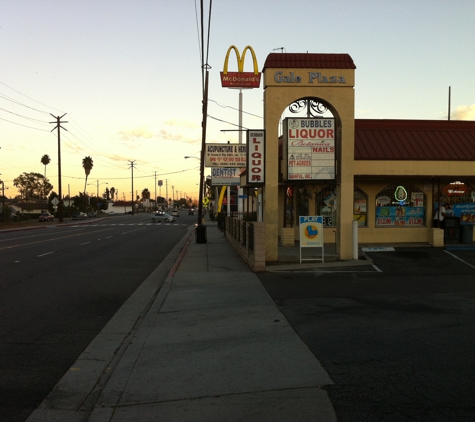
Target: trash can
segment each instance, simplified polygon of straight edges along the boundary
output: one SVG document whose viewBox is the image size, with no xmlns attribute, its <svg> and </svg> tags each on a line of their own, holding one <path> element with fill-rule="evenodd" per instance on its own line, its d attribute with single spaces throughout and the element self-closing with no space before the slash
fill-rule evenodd
<svg viewBox="0 0 475 422">
<path fill-rule="evenodd" d="M 206 243 L 207 241 L 207 237 L 206 226 L 202 224 L 198 224 L 195 228 L 195 235 L 196 243 Z"/>
<path fill-rule="evenodd" d="M 473 225 L 471 224 L 460 225 L 460 243 L 465 244 L 472 244 L 473 238 Z"/>
</svg>

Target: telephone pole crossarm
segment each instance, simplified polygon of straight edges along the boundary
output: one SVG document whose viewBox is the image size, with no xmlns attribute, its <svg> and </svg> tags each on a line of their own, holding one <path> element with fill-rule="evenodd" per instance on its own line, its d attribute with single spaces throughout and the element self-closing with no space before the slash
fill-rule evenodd
<svg viewBox="0 0 475 422">
<path fill-rule="evenodd" d="M 61 119 L 68 113 L 66 113 L 61 116 L 55 116 L 50 113 L 51 116 L 57 120 L 53 122 L 48 123 L 57 125 L 50 131 L 58 130 L 58 188 L 59 192 L 58 193 L 59 197 L 58 210 L 58 218 L 59 222 L 63 222 L 63 201 L 62 188 L 61 165 L 61 146 L 60 133 L 60 129 L 67 130 L 60 125 L 68 122 L 66 121 L 62 122 Z"/>
</svg>

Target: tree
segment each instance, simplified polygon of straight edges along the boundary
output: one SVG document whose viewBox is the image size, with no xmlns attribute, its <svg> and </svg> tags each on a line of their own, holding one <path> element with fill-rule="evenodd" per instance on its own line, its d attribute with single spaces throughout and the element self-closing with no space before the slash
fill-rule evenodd
<svg viewBox="0 0 475 422">
<path fill-rule="evenodd" d="M 90 156 L 86 156 L 82 161 L 82 166 L 85 172 L 85 176 L 84 195 L 84 199 L 86 195 L 86 191 L 87 181 L 88 177 L 93 167 L 93 160 Z M 84 203 L 84 207 L 85 209 L 85 205 Z"/>
<path fill-rule="evenodd" d="M 150 199 L 151 194 L 149 190 L 147 189 L 149 188 L 145 188 L 145 190 L 144 188 L 141 194 L 142 196 L 142 200 L 149 199 Z"/>
<path fill-rule="evenodd" d="M 44 181 L 47 181 L 46 174 L 46 167 L 51 161 L 50 156 L 46 154 L 44 155 L 43 155 L 41 159 L 41 163 L 45 166 L 44 175 Z M 46 198 L 46 194 L 44 191 L 44 198 Z"/>
<path fill-rule="evenodd" d="M 19 176 L 13 180 L 13 184 L 19 191 L 23 199 L 39 199 L 42 197 L 47 196 L 52 189 L 53 189 L 53 185 L 48 182 L 42 174 L 33 172 L 29 173 L 24 172 Z"/>
<path fill-rule="evenodd" d="M 113 186 L 112 188 L 111 186 L 110 191 L 111 200 L 114 201 L 116 189 Z"/>
</svg>

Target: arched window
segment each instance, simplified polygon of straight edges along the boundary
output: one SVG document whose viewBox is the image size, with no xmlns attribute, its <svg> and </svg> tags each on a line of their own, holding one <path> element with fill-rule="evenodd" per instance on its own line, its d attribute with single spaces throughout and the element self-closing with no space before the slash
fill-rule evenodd
<svg viewBox="0 0 475 422">
<path fill-rule="evenodd" d="M 337 219 L 337 195 L 336 184 L 332 183 L 323 187 L 317 192 L 316 197 L 316 215 L 323 216 L 323 223 L 324 227 L 336 227 Z"/>
<path fill-rule="evenodd" d="M 426 197 L 422 191 L 410 185 L 399 185 L 393 184 L 380 191 L 376 196 L 375 227 L 420 227 L 426 225 Z"/>
</svg>

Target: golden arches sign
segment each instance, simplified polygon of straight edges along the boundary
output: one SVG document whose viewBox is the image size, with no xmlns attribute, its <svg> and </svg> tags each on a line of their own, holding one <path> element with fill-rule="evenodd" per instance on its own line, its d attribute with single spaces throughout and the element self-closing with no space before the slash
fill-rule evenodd
<svg viewBox="0 0 475 422">
<path fill-rule="evenodd" d="M 249 45 L 245 47 L 241 56 L 238 49 L 233 45 L 228 48 L 224 63 L 223 72 L 221 72 L 221 77 L 222 87 L 235 88 L 258 88 L 260 85 L 260 80 L 261 74 L 258 70 L 258 66 L 256 56 L 253 48 Z M 234 50 L 237 60 L 238 72 L 228 72 L 229 54 Z M 247 51 L 251 52 L 253 63 L 253 68 L 254 72 L 244 72 L 244 63 Z"/>
</svg>

